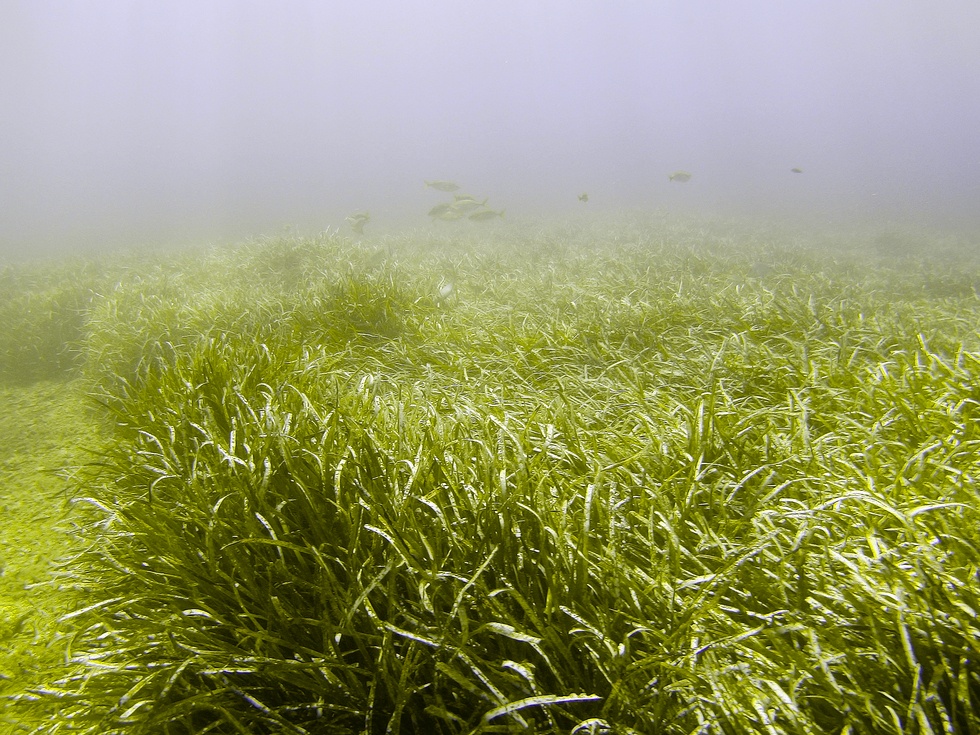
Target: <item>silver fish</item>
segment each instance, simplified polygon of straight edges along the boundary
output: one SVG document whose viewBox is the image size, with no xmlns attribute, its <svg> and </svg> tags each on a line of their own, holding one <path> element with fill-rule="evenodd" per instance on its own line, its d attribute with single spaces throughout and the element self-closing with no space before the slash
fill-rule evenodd
<svg viewBox="0 0 980 735">
<path fill-rule="evenodd" d="M 426 187 L 435 189 L 439 191 L 448 192 L 452 192 L 456 191 L 461 187 L 453 182 L 438 180 L 433 181 L 425 180 L 424 182 Z"/>
<path fill-rule="evenodd" d="M 481 202 L 473 198 L 461 198 L 456 201 L 450 206 L 453 211 L 463 214 L 467 213 L 485 206 L 488 200 L 489 199 L 485 199 Z"/>
<path fill-rule="evenodd" d="M 588 194 L 583 192 L 582 194 L 578 196 L 578 200 L 584 203 L 586 203 L 590 200 Z"/>
<path fill-rule="evenodd" d="M 496 211 L 487 209 L 487 210 L 478 211 L 469 215 L 468 219 L 475 221 L 485 221 L 497 218 L 504 218 L 504 210 Z"/>
<path fill-rule="evenodd" d="M 803 173 L 803 169 L 796 167 L 792 168 L 791 167 L 791 172 L 796 173 L 798 174 Z"/>
<path fill-rule="evenodd" d="M 363 234 L 363 227 L 370 219 L 370 213 L 366 211 L 354 213 L 346 218 L 346 220 L 354 232 L 358 234 Z"/>
<path fill-rule="evenodd" d="M 442 203 L 437 205 L 430 210 L 429 215 L 435 219 L 446 221 L 451 221 L 460 219 L 465 216 L 465 212 L 459 208 L 457 203 Z"/>
<path fill-rule="evenodd" d="M 684 171 L 678 170 L 669 175 L 669 181 L 675 181 L 679 183 L 686 183 L 692 178 L 692 174 L 688 172 Z"/>
<path fill-rule="evenodd" d="M 442 202 L 436 205 L 431 208 L 428 213 L 429 216 L 438 218 L 448 213 L 453 208 L 453 203 Z"/>
</svg>

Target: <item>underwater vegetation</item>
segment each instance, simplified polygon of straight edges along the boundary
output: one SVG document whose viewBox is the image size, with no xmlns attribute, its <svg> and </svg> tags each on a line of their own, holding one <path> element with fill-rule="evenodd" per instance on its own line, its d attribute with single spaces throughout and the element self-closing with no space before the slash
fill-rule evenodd
<svg viewBox="0 0 980 735">
<path fill-rule="evenodd" d="M 3 380 L 15 387 L 31 354 L 62 355 L 43 372 L 88 395 L 105 447 L 71 475 L 78 548 L 60 564 L 63 663 L 40 682 L 8 673 L 0 691 L 17 728 L 47 733 L 777 733 L 980 733 L 978 470 L 980 466 L 980 265 L 966 243 L 891 231 L 884 238 L 804 237 L 763 228 L 676 222 L 663 217 L 619 216 L 456 233 L 422 230 L 381 238 L 281 238 L 92 267 L 81 282 L 56 269 L 43 276 L 9 272 Z M 7 345 L 33 329 L 31 303 L 69 304 L 41 322 L 56 331 L 27 352 Z"/>
</svg>

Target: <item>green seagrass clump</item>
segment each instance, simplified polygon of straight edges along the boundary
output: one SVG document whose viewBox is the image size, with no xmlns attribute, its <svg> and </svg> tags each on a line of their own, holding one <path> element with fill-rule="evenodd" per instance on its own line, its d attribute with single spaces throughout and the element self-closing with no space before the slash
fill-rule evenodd
<svg viewBox="0 0 980 735">
<path fill-rule="evenodd" d="M 83 371 L 111 426 L 111 446 L 75 498 L 87 548 L 68 565 L 78 608 L 63 620 L 75 630 L 65 676 L 33 695 L 33 706 L 58 709 L 47 732 L 98 733 L 824 733 L 980 732 L 978 497 L 980 368 L 977 295 L 941 285 L 967 282 L 968 260 L 885 269 L 877 251 L 830 243 L 819 249 L 780 234 L 625 218 L 611 224 L 511 225 L 462 239 L 425 231 L 360 243 L 333 236 L 212 251 L 207 266 L 166 266 L 99 296 L 88 312 Z"/>
</svg>

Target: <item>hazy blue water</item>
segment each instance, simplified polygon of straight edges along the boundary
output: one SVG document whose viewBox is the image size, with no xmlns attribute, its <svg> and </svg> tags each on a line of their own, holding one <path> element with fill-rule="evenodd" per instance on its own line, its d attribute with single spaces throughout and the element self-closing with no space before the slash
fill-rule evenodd
<svg viewBox="0 0 980 735">
<path fill-rule="evenodd" d="M 3 252 L 141 242 L 171 243 L 240 237 L 291 225 L 313 230 L 340 224 L 352 210 L 370 209 L 376 227 L 421 224 L 438 197 L 421 186 L 424 178 L 452 178 L 512 217 L 575 211 L 585 190 L 595 210 L 624 207 L 800 216 L 831 223 L 856 220 L 976 223 L 980 191 L 980 5 L 973 0 L 777 3 L 760 0 L 685 2 L 417 2 L 203 2 L 65 4 L 51 0 L 16 0 L 0 5 L 0 243 Z M 678 168 L 694 174 L 687 184 L 670 183 L 667 175 Z"/>
</svg>

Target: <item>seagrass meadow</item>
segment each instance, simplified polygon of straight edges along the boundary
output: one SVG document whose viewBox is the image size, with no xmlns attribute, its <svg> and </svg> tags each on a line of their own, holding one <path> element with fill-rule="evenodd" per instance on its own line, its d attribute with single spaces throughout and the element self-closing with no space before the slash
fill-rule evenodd
<svg viewBox="0 0 980 735">
<path fill-rule="evenodd" d="M 906 231 L 816 235 L 744 223 L 678 221 L 663 215 L 626 214 L 565 222 L 463 225 L 371 236 L 276 237 L 193 251 L 115 254 L 63 263 L 9 264 L 0 275 L 0 358 L 5 420 L 0 683 L 4 732 L 111 734 L 381 733 L 980 733 L 980 507 L 980 260 L 969 238 Z M 40 560 L 15 550 L 43 550 Z"/>
</svg>

